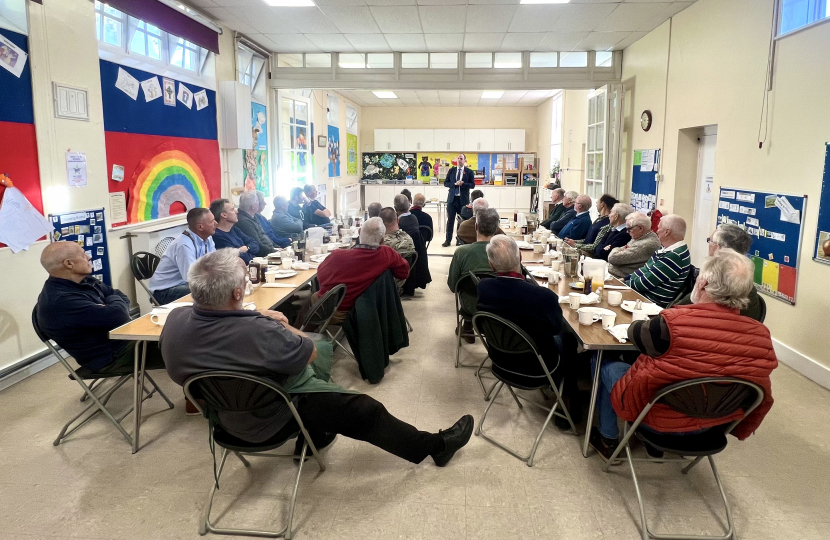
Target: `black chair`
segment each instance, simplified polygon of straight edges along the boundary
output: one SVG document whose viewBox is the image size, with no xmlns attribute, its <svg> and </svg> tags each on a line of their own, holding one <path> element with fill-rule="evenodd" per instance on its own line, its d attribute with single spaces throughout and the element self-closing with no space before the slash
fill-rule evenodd
<svg viewBox="0 0 830 540">
<path fill-rule="evenodd" d="M 411 276 L 419 257 L 417 252 L 405 253 L 402 257 L 409 265 L 409 272 Z M 413 328 L 410 323 L 406 317 L 404 316 L 408 332 L 412 332 Z M 402 292 L 402 287 L 399 287 L 398 290 L 399 296 Z"/>
<path fill-rule="evenodd" d="M 465 364 L 460 361 L 461 337 L 462 326 L 465 321 L 471 321 L 477 309 L 478 292 L 477 288 L 481 279 L 492 278 L 497 275 L 493 272 L 476 272 L 470 271 L 462 276 L 456 281 L 455 292 L 457 321 L 456 332 L 457 338 L 455 367 L 472 368 L 476 369 L 475 375 L 484 394 L 484 400 L 489 400 L 493 387 L 488 391 L 483 382 L 481 375 L 489 356 L 485 356 L 479 364 Z"/>
<path fill-rule="evenodd" d="M 758 321 L 762 323 L 764 322 L 766 316 L 767 310 L 766 303 L 762 296 L 759 295 L 759 301 L 761 308 L 761 312 Z"/>
<path fill-rule="evenodd" d="M 327 469 L 311 439 L 288 393 L 273 381 L 252 375 L 229 371 L 212 371 L 188 377 L 183 386 L 185 395 L 209 421 L 209 442 L 212 454 L 216 445 L 224 449 L 217 469 L 214 460 L 214 480 L 199 528 L 199 534 L 204 535 L 208 532 L 218 534 L 292 538 L 292 524 L 298 488 L 307 451 L 309 447 L 322 472 Z M 219 486 L 219 481 L 229 452 L 233 452 L 247 468 L 251 463 L 242 455 L 292 458 L 293 454 L 284 455 L 266 453 L 301 435 L 305 437 L 298 463 L 298 469 L 289 506 L 286 526 L 281 531 L 270 531 L 217 527 L 209 520 L 215 494 Z M 297 428 L 287 433 L 283 430 L 264 442 L 252 443 L 231 435 L 222 425 L 219 417 L 220 413 L 248 413 L 253 416 L 269 411 L 282 400 L 290 411 Z"/>
<path fill-rule="evenodd" d="M 622 450 L 625 449 L 640 509 L 641 533 L 643 540 L 651 538 L 664 539 L 679 539 L 696 538 L 716 540 L 735 538 L 731 510 L 712 456 L 724 450 L 727 445 L 727 435 L 762 402 L 765 393 L 761 387 L 746 380 L 729 377 L 705 377 L 678 382 L 659 389 L 631 426 L 625 421 L 624 436 L 611 458 L 603 468 L 606 472 Z M 680 471 L 685 475 L 706 456 L 709 461 L 725 507 L 728 529 L 724 536 L 698 536 L 654 534 L 648 527 L 643 499 L 633 463 L 629 441 L 634 436 L 658 450 L 685 458 L 690 455 L 696 458 L 692 461 L 681 459 L 687 465 Z M 741 418 L 694 434 L 658 433 L 642 428 L 641 423 L 653 406 L 659 403 L 689 417 L 709 419 L 727 418 L 738 411 L 742 412 Z"/>
<path fill-rule="evenodd" d="M 690 264 L 689 270 L 682 286 L 674 298 L 666 307 L 672 307 L 683 298 L 687 295 L 691 293 L 694 288 L 699 269 Z"/>
<path fill-rule="evenodd" d="M 473 317 L 473 325 L 481 337 L 492 363 L 491 370 L 497 380 L 494 393 L 477 425 L 475 433 L 532 467 L 534 458 L 540 441 L 554 415 L 565 418 L 570 425 L 573 433 L 577 433 L 576 428 L 562 399 L 563 380 L 556 386 L 552 374 L 559 367 L 559 358 L 552 371 L 548 368 L 531 337 L 512 322 L 489 312 L 478 311 Z M 513 388 L 525 390 L 537 390 L 552 389 L 556 401 L 553 407 L 549 408 L 534 401 L 521 396 L 527 402 L 549 412 L 547 417 L 528 454 L 524 457 L 514 450 L 485 434 L 483 428 L 485 420 L 499 393 L 505 384 L 520 409 L 523 407 Z M 534 365 L 537 360 L 541 368 L 541 373 L 516 371 L 527 368 L 516 364 L 524 360 L 527 365 Z M 556 411 L 561 406 L 561 412 Z"/>
<path fill-rule="evenodd" d="M 65 358 L 58 352 L 51 339 L 42 329 L 37 319 L 37 305 L 32 312 L 32 325 L 37 336 L 60 362 L 69 373 L 69 378 L 76 381 L 83 390 L 82 402 L 88 399 L 92 402 L 83 410 L 66 423 L 53 443 L 54 447 L 59 445 L 61 441 L 76 431 L 100 412 L 115 426 L 132 447 L 133 438 L 124 428 L 121 423 L 132 411 L 132 407 L 116 418 L 105 406 L 115 392 L 134 376 L 132 369 L 127 372 L 114 372 L 104 373 L 94 372 L 82 366 L 77 369 L 73 369 Z M 157 390 L 168 404 L 170 409 L 174 405 L 160 389 L 150 375 L 145 372 L 145 376 L 155 389 L 151 391 L 143 390 L 147 394 L 142 400 L 150 399 Z M 116 379 L 114 383 L 106 390 L 97 394 L 94 392 L 96 383 L 108 379 Z M 95 409 L 75 426 L 69 429 L 78 419 L 88 413 L 91 409 Z M 88 387 L 84 380 L 93 380 Z M 98 384 L 97 390 L 101 390 L 101 384 Z"/>
<path fill-rule="evenodd" d="M 160 304 L 155 298 L 152 293 L 145 284 L 143 280 L 149 280 L 154 274 L 160 261 L 160 256 L 147 252 L 141 251 L 132 255 L 130 262 L 130 267 L 133 275 L 136 280 L 144 289 L 147 293 L 152 304 L 156 306 L 160 306 Z"/>
<path fill-rule="evenodd" d="M 433 238 L 433 232 L 432 228 L 426 225 L 420 225 L 419 230 L 426 247 L 428 249 L 430 243 Z"/>
<path fill-rule="evenodd" d="M 330 290 L 314 304 L 308 314 L 306 315 L 299 328 L 300 331 L 308 331 L 308 328 L 313 328 L 316 333 L 322 334 L 327 331 L 328 325 L 345 297 L 347 287 L 343 284 L 339 284 Z"/>
<path fill-rule="evenodd" d="M 456 232 L 459 225 L 460 226 L 464 221 L 460 214 L 456 214 Z M 456 245 L 463 245 L 466 243 L 462 240 L 461 240 L 456 234 Z"/>
</svg>

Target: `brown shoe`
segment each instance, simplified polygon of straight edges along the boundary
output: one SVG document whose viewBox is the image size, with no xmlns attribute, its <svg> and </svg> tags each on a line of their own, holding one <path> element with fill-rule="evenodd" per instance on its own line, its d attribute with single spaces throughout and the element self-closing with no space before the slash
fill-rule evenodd
<svg viewBox="0 0 830 540">
<path fill-rule="evenodd" d="M 609 461 L 613 455 L 617 447 L 618 443 L 618 439 L 608 439 L 602 436 L 596 426 L 593 426 L 589 438 L 589 443 L 598 453 L 605 462 Z"/>
<path fill-rule="evenodd" d="M 187 416 L 200 415 L 202 414 L 199 411 L 195 406 L 190 400 L 186 398 L 185 411 Z"/>
</svg>

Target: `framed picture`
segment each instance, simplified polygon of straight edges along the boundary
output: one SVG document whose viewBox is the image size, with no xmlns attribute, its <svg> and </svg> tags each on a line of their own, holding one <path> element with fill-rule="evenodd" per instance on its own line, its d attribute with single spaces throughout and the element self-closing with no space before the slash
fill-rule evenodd
<svg viewBox="0 0 830 540">
<path fill-rule="evenodd" d="M 327 141 L 327 136 L 323 135 L 318 135 L 317 140 L 317 146 L 323 148 L 327 147 L 328 139 Z"/>
</svg>

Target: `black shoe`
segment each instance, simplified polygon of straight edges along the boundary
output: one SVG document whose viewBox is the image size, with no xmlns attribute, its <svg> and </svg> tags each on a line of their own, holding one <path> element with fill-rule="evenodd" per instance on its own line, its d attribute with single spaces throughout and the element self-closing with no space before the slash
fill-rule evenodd
<svg viewBox="0 0 830 540">
<path fill-rule="evenodd" d="M 324 439 L 318 443 L 315 443 L 317 451 L 320 452 L 324 449 L 332 445 L 338 435 L 335 433 L 326 433 Z M 299 463 L 300 458 L 305 438 L 301 433 L 297 438 L 294 451 L 294 462 Z M 304 461 L 308 461 L 311 457 L 312 453 L 310 446 L 306 452 L 306 456 Z"/>
<path fill-rule="evenodd" d="M 440 430 L 439 433 L 443 439 L 444 445 L 444 450 L 432 456 L 434 461 L 437 466 L 442 467 L 446 466 L 458 450 L 467 444 L 472 434 L 474 425 L 474 418 L 470 415 L 463 415 L 452 427 L 447 430 Z"/>
<path fill-rule="evenodd" d="M 446 242 L 442 243 L 442 247 L 449 247 L 450 245 L 450 241 L 444 241 Z"/>
<path fill-rule="evenodd" d="M 475 333 L 471 330 L 469 331 L 462 327 L 461 333 L 461 337 L 466 343 L 471 344 L 475 344 Z M 455 333 L 458 334 L 458 328 L 456 327 Z"/>
<path fill-rule="evenodd" d="M 567 419 L 558 416 L 554 416 L 554 421 L 553 419 L 554 424 L 559 430 L 564 431 L 571 431 L 571 426 Z"/>
<path fill-rule="evenodd" d="M 606 462 L 610 460 L 616 449 L 618 444 L 618 439 L 608 439 L 602 436 L 596 426 L 592 427 L 589 439 L 589 443 L 600 455 Z"/>
<path fill-rule="evenodd" d="M 648 443 L 644 441 L 642 441 L 646 449 L 648 456 L 655 459 L 662 459 L 664 456 L 664 451 L 660 450 Z"/>
</svg>

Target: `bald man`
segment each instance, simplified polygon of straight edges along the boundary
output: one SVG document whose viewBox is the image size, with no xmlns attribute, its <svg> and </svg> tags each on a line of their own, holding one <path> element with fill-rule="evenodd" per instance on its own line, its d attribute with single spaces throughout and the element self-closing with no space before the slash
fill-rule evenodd
<svg viewBox="0 0 830 540">
<path fill-rule="evenodd" d="M 662 307 L 667 307 L 681 292 L 690 269 L 690 254 L 684 239 L 686 231 L 686 222 L 681 216 L 672 214 L 661 217 L 656 234 L 662 247 L 652 255 L 645 265 L 628 276 L 625 280 L 627 285 L 647 298 Z"/>
<path fill-rule="evenodd" d="M 579 195 L 576 199 L 574 206 L 576 213 L 575 217 L 568 222 L 559 232 L 557 236 L 563 239 L 570 239 L 576 241 L 580 241 L 585 239 L 591 227 L 592 223 L 589 211 L 592 204 L 590 197 L 586 195 Z"/>
<path fill-rule="evenodd" d="M 74 357 L 77 363 L 95 373 L 133 373 L 135 342 L 110 340 L 108 336 L 109 331 L 130 321 L 128 297 L 118 290 L 106 285 L 91 275 L 92 269 L 90 258 L 78 243 L 61 241 L 50 244 L 43 251 L 40 262 L 49 275 L 38 298 L 36 315 L 39 325 L 46 334 Z M 147 369 L 165 369 L 157 344 L 150 342 L 147 348 Z"/>
</svg>

